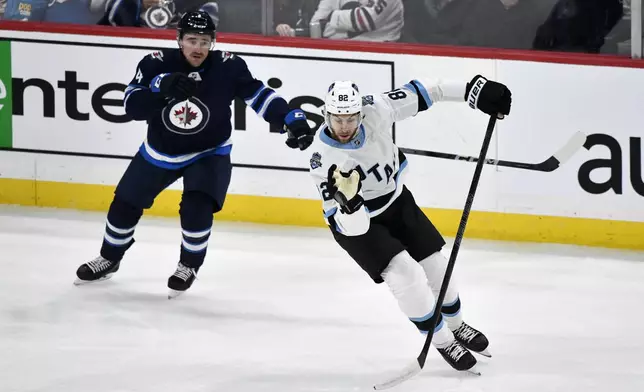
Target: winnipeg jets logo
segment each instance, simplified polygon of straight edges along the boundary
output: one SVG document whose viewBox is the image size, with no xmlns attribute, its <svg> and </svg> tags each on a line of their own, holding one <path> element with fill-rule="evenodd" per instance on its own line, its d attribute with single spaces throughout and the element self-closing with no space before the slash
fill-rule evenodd
<svg viewBox="0 0 644 392">
<path fill-rule="evenodd" d="M 234 57 L 234 55 L 232 53 L 228 52 L 222 52 L 222 62 L 226 62 L 227 60 L 235 58 Z"/>
<path fill-rule="evenodd" d="M 193 121 L 199 117 L 197 112 L 192 110 L 192 108 L 188 105 L 184 105 L 179 110 L 175 110 L 173 114 L 175 119 L 181 124 L 188 127 L 191 126 Z"/>
<path fill-rule="evenodd" d="M 199 73 L 200 72 L 191 72 L 188 76 L 196 81 L 202 81 L 202 79 Z"/>
<path fill-rule="evenodd" d="M 150 55 L 151 58 L 154 59 L 161 61 L 163 61 L 163 52 L 159 51 L 155 51 L 156 52 L 152 52 Z"/>
<path fill-rule="evenodd" d="M 192 97 L 187 100 L 179 102 L 173 101 L 163 109 L 162 114 L 163 122 L 167 129 L 175 133 L 183 135 L 192 135 L 200 132 L 205 128 L 208 123 L 210 115 L 209 109 L 198 98 Z"/>
<path fill-rule="evenodd" d="M 143 18 L 147 25 L 152 28 L 165 28 L 169 23 L 173 16 L 169 9 L 166 7 L 158 5 L 154 5 L 146 10 L 144 14 Z"/>
</svg>

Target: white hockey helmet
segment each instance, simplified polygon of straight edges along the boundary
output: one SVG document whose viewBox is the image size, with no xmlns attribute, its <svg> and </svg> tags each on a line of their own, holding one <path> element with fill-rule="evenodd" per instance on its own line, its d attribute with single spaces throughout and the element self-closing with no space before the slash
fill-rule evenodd
<svg viewBox="0 0 644 392">
<path fill-rule="evenodd" d="M 359 114 L 358 124 L 356 128 L 360 126 L 362 119 L 361 110 L 362 112 L 362 98 L 359 92 L 357 85 L 351 81 L 336 81 L 330 85 L 325 101 L 325 113 L 324 111 L 326 126 L 332 131 L 330 115 L 334 114 L 338 115 L 355 114 Z"/>
</svg>

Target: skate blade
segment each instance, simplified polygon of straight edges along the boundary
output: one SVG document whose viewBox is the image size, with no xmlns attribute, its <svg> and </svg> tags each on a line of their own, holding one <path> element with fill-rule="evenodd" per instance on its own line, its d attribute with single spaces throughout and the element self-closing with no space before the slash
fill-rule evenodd
<svg viewBox="0 0 644 392">
<path fill-rule="evenodd" d="M 479 372 L 475 364 L 472 368 L 465 370 L 467 372 L 477 376 L 481 376 L 480 370 Z"/>
<path fill-rule="evenodd" d="M 78 286 L 85 285 L 95 283 L 110 279 L 112 277 L 113 273 L 112 274 L 108 274 L 101 278 L 94 280 L 89 281 L 87 280 L 83 280 L 79 278 L 75 278 L 77 279 L 72 283 L 76 286 Z"/>
<path fill-rule="evenodd" d="M 169 289 L 168 295 L 168 299 L 173 299 L 185 293 L 185 291 L 179 291 L 171 289 Z"/>
<path fill-rule="evenodd" d="M 487 350 L 489 349 L 484 349 L 484 350 L 479 352 L 471 351 L 477 354 L 481 355 L 485 357 L 490 358 L 492 357 L 491 353 Z"/>
</svg>

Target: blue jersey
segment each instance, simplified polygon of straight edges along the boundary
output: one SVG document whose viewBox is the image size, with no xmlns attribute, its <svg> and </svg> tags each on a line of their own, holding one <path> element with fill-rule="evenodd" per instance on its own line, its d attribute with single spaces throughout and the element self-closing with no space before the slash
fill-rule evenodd
<svg viewBox="0 0 644 392">
<path fill-rule="evenodd" d="M 100 25 L 125 26 L 142 27 L 141 15 L 142 5 L 142 0 L 107 0 L 105 13 L 101 19 L 96 23 Z"/>
<path fill-rule="evenodd" d="M 176 25 L 185 12 L 198 10 L 207 12 L 215 22 L 215 26 L 219 24 L 219 8 L 217 2 L 209 2 L 205 0 L 175 0 L 168 4 L 158 7 L 145 8 L 142 0 L 106 0 L 105 7 L 105 13 L 97 24 L 102 25 L 165 28 Z"/>
<path fill-rule="evenodd" d="M 7 20 L 36 21 L 63 23 L 90 24 L 96 24 L 103 14 L 104 10 L 95 6 L 91 7 L 91 0 L 8 0 L 3 18 Z"/>
<path fill-rule="evenodd" d="M 55 0 L 8 0 L 7 2 L 3 19 L 8 20 L 35 21 L 43 21 L 48 8 Z"/>
<path fill-rule="evenodd" d="M 140 149 L 141 154 L 151 163 L 157 166 L 170 169 L 177 169 L 185 166 L 206 155 L 221 154 L 229 154 L 232 146 L 231 104 L 235 98 L 241 98 L 259 115 L 268 122 L 282 128 L 286 117 L 290 110 L 288 104 L 276 92 L 253 77 L 243 59 L 228 52 L 212 51 L 200 67 L 194 68 L 187 62 L 179 49 L 170 49 L 152 53 L 144 57 L 139 63 L 134 77 L 125 91 L 124 104 L 126 112 L 136 120 L 146 120 L 148 124 L 147 137 Z M 197 94 L 187 100 L 181 101 L 162 95 L 158 90 L 157 75 L 181 71 L 196 80 L 198 84 Z"/>
<path fill-rule="evenodd" d="M 50 6 L 43 20 L 44 22 L 69 23 L 95 25 L 104 14 L 104 7 L 91 6 L 92 0 L 55 0 L 50 2 Z M 100 4 L 100 0 L 95 2 Z"/>
</svg>

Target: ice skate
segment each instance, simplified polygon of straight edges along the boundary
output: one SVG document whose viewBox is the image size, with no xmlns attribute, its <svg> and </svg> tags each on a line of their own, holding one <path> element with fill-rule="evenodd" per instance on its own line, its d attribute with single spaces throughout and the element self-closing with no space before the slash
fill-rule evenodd
<svg viewBox="0 0 644 392">
<path fill-rule="evenodd" d="M 476 368 L 477 361 L 471 353 L 456 340 L 454 340 L 446 346 L 437 349 L 441 355 L 448 363 L 451 366 L 456 370 L 461 371 L 465 371 L 477 375 L 481 375 Z"/>
<path fill-rule="evenodd" d="M 198 268 L 196 269 L 191 268 L 179 262 L 176 270 L 173 275 L 169 277 L 168 282 L 169 293 L 168 294 L 168 299 L 174 298 L 182 294 L 189 289 L 196 278 Z"/>
<path fill-rule="evenodd" d="M 463 321 L 459 328 L 453 331 L 453 334 L 456 340 L 460 342 L 463 346 L 472 351 L 489 358 L 492 357 L 488 350 L 489 342 L 487 338 L 479 331 L 470 326 Z"/>
<path fill-rule="evenodd" d="M 119 268 L 120 262 L 114 262 L 107 260 L 101 256 L 99 256 L 89 262 L 81 265 L 76 271 L 77 278 L 74 283 L 76 285 L 81 285 L 109 279 Z"/>
</svg>

